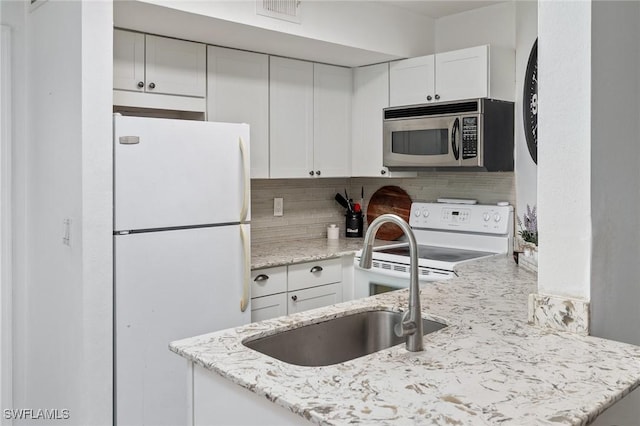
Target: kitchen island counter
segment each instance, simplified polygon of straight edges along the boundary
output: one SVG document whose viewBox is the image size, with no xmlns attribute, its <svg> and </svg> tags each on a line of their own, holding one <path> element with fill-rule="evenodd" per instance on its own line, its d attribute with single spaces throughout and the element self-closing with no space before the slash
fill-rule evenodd
<svg viewBox="0 0 640 426">
<path fill-rule="evenodd" d="M 527 296 L 536 291 L 536 275 L 517 267 L 510 257 L 494 257 L 465 264 L 459 267 L 460 276 L 447 281 L 421 284 L 421 298 L 424 317 L 448 324 L 446 328 L 425 336 L 425 351 L 409 353 L 403 344 L 343 363 L 321 367 L 304 367 L 287 364 L 247 348 L 241 343 L 244 339 L 267 335 L 302 325 L 361 311 L 376 309 L 406 310 L 408 290 L 401 290 L 174 342 L 169 346 L 172 351 L 217 374 L 317 424 L 347 424 L 512 425 L 587 425 L 607 408 L 640 384 L 640 347 L 596 338 L 534 327 L 527 324 Z"/>
</svg>

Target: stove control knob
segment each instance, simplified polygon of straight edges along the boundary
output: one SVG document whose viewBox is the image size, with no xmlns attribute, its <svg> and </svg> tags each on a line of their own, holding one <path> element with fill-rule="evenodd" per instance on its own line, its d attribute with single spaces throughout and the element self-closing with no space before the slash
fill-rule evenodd
<svg viewBox="0 0 640 426">
<path fill-rule="evenodd" d="M 494 215 L 494 221 L 496 222 L 500 222 L 501 218 L 500 214 L 496 213 Z"/>
<path fill-rule="evenodd" d="M 429 215 L 430 214 L 428 210 L 424 209 L 422 213 L 425 218 L 427 218 Z"/>
<path fill-rule="evenodd" d="M 491 217 L 489 213 L 485 212 L 483 215 L 483 219 L 485 222 L 489 221 Z"/>
<path fill-rule="evenodd" d="M 414 213 L 414 214 L 416 217 L 420 217 L 420 213 L 421 214 L 419 209 L 416 209 Z"/>
</svg>

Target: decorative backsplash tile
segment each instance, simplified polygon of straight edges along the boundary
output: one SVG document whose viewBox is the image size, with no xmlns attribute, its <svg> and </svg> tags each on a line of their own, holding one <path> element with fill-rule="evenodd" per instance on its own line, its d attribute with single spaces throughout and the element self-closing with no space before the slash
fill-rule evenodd
<svg viewBox="0 0 640 426">
<path fill-rule="evenodd" d="M 293 179 L 252 179 L 252 241 L 257 243 L 326 237 L 326 229 L 328 225 L 334 223 L 340 227 L 340 237 L 344 237 L 345 220 L 344 209 L 334 199 L 336 193 L 344 194 L 345 188 L 354 202 L 360 202 L 361 188 L 364 188 L 364 203 L 363 210 L 366 214 L 367 202 L 376 190 L 385 185 L 394 185 L 405 189 L 413 201 L 435 201 L 438 197 L 461 198 L 473 198 L 484 204 L 491 204 L 501 201 L 507 201 L 515 206 L 515 178 L 513 172 L 497 173 L 475 172 L 425 172 L 414 178 L 325 178 Z M 273 200 L 276 196 L 284 199 L 284 215 L 280 217 L 273 217 Z"/>
<path fill-rule="evenodd" d="M 566 331 L 584 335 L 588 335 L 590 331 L 590 305 L 588 301 L 577 299 L 573 299 L 565 297 L 536 294 L 530 294 L 528 306 L 528 322 L 533 325 L 550 328 L 555 330 Z"/>
</svg>

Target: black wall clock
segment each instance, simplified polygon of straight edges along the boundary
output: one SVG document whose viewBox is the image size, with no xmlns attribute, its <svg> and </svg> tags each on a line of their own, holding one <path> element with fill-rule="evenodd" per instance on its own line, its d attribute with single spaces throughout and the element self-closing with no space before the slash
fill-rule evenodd
<svg viewBox="0 0 640 426">
<path fill-rule="evenodd" d="M 524 80 L 523 103 L 523 119 L 526 141 L 529 152 L 535 164 L 537 164 L 537 146 L 538 128 L 537 124 L 538 102 L 538 77 L 537 54 L 537 38 L 531 50 L 528 61 Z"/>
</svg>

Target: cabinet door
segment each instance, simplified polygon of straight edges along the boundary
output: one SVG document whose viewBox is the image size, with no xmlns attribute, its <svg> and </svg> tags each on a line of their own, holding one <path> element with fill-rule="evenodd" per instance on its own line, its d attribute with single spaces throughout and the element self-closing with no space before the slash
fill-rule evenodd
<svg viewBox="0 0 640 426">
<path fill-rule="evenodd" d="M 308 310 L 322 307 L 338 303 L 342 301 L 342 287 L 341 283 L 337 283 L 301 290 L 288 292 L 288 314 L 291 314 Z"/>
<path fill-rule="evenodd" d="M 351 108 L 352 74 L 351 69 L 347 68 L 320 64 L 314 64 L 314 139 L 314 168 L 317 176 L 324 177 L 350 177 L 351 169 Z"/>
<path fill-rule="evenodd" d="M 146 35 L 146 51 L 145 55 L 146 63 L 146 92 L 199 97 L 206 97 L 206 46 L 203 44 L 161 37 Z"/>
<path fill-rule="evenodd" d="M 488 85 L 489 71 L 488 54 L 488 45 L 487 45 L 437 54 L 435 58 L 436 79 L 435 77 L 436 93 L 440 98 L 441 101 L 489 97 Z"/>
<path fill-rule="evenodd" d="M 277 267 L 251 270 L 251 297 L 259 297 L 266 296 L 278 293 L 282 293 L 287 291 L 287 266 L 279 266 Z"/>
<path fill-rule="evenodd" d="M 313 170 L 313 63 L 276 57 L 270 57 L 270 178 L 293 178 L 308 177 Z"/>
<path fill-rule="evenodd" d="M 287 292 L 273 295 L 255 298 L 251 299 L 251 322 L 257 322 L 281 316 L 287 315 Z"/>
<path fill-rule="evenodd" d="M 269 178 L 269 68 L 267 55 L 217 47 L 208 46 L 208 83 L 207 92 L 208 120 L 213 121 L 249 123 L 250 129 L 251 178 Z"/>
<path fill-rule="evenodd" d="M 434 85 L 434 55 L 418 57 L 390 63 L 390 76 L 389 80 L 390 88 L 390 106 L 399 106 L 415 104 L 423 104 L 435 100 Z M 429 101 L 428 97 L 433 97 Z"/>
<path fill-rule="evenodd" d="M 300 290 L 308 288 L 342 281 L 342 264 L 340 258 L 330 259 L 291 265 L 288 266 L 288 289 L 290 292 L 294 290 Z"/>
<path fill-rule="evenodd" d="M 383 164 L 383 109 L 389 106 L 389 63 L 361 67 L 353 69 L 352 134 L 352 176 L 361 177 L 389 177 L 396 176 L 409 177 L 416 176 L 417 172 L 390 172 Z"/>
<path fill-rule="evenodd" d="M 144 91 L 145 83 L 144 85 L 145 73 L 144 69 L 145 63 L 145 38 L 144 34 L 120 30 L 114 30 L 114 40 L 113 53 L 114 57 L 113 82 L 113 89 L 136 91 Z"/>
</svg>

